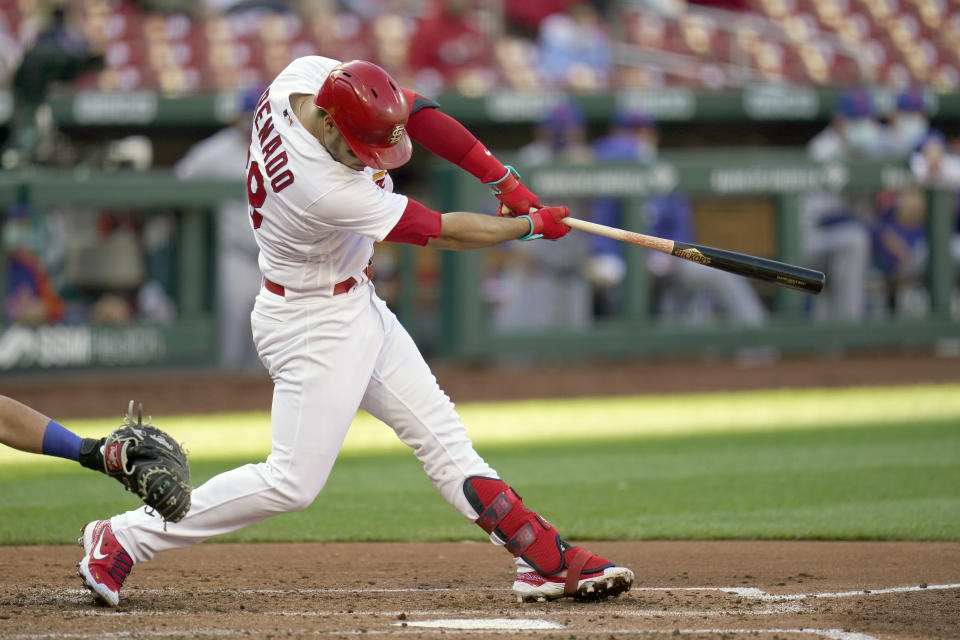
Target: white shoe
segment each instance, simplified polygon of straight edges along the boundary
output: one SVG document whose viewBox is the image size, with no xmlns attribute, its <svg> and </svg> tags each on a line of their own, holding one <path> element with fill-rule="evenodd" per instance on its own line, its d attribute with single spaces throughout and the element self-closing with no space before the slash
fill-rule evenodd
<svg viewBox="0 0 960 640">
<path fill-rule="evenodd" d="M 518 574 L 513 585 L 513 590 L 518 602 L 545 601 L 568 596 L 580 601 L 595 601 L 617 596 L 631 589 L 634 579 L 634 573 L 628 568 L 618 566 L 581 548 L 571 548 L 565 552 L 565 561 L 568 567 L 580 566 L 579 575 L 575 578 L 568 576 L 568 569 L 553 576 L 548 576 L 532 571 Z"/>
</svg>

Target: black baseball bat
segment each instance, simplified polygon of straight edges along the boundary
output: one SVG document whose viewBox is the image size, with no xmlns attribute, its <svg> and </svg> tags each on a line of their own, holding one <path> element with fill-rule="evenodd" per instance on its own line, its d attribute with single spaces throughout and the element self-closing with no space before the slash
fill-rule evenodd
<svg viewBox="0 0 960 640">
<path fill-rule="evenodd" d="M 825 274 L 819 271 L 773 260 L 693 243 L 686 243 L 638 233 L 566 216 L 563 220 L 570 227 L 659 251 L 706 266 L 719 269 L 743 276 L 818 295 L 825 286 Z"/>
</svg>

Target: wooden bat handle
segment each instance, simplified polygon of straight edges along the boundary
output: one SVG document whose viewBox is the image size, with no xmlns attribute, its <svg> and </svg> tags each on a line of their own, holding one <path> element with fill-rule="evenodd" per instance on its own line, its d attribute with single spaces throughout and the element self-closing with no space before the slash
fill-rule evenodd
<svg viewBox="0 0 960 640">
<path fill-rule="evenodd" d="M 663 252 L 669 254 L 673 253 L 674 241 L 638 233 L 570 217 L 566 217 L 561 220 L 572 228 L 636 245 Z"/>
</svg>

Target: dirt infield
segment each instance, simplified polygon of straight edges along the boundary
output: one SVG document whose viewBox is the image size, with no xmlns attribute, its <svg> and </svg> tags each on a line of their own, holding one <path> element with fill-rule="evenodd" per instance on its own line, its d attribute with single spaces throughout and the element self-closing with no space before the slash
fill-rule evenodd
<svg viewBox="0 0 960 640">
<path fill-rule="evenodd" d="M 72 571 L 80 555 L 78 547 L 0 547 L 0 637 L 23 640 L 54 638 L 305 638 L 309 637 L 468 638 L 654 638 L 668 635 L 687 638 L 872 640 L 958 638 L 960 630 L 960 543 L 812 542 L 653 542 L 591 543 L 592 549 L 634 567 L 638 578 L 634 591 L 602 603 L 555 602 L 518 605 L 509 591 L 512 565 L 504 551 L 486 543 L 394 544 L 209 544 L 159 556 L 153 562 L 134 567 L 117 610 L 95 605 Z"/>
</svg>

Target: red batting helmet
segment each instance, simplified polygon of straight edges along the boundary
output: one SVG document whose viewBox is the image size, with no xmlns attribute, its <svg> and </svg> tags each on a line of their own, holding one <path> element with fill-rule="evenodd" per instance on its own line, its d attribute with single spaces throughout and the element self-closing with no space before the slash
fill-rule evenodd
<svg viewBox="0 0 960 640">
<path fill-rule="evenodd" d="M 384 69 L 370 62 L 355 60 L 339 64 L 330 72 L 317 93 L 314 104 L 331 116 L 339 131 L 353 152 L 364 164 L 380 169 L 392 169 L 405 164 L 410 158 L 412 151 L 412 143 L 406 131 L 406 125 L 409 115 L 409 105 L 398 84 Z"/>
</svg>

